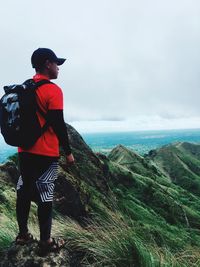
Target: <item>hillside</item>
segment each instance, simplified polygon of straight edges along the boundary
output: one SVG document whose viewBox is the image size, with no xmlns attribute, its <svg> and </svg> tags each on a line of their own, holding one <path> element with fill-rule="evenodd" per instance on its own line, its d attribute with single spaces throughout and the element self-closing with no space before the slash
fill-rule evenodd
<svg viewBox="0 0 200 267">
<path fill-rule="evenodd" d="M 127 267 L 168 266 L 187 267 L 200 266 L 200 255 L 199 251 L 200 243 L 200 199 L 197 186 L 200 178 L 199 166 L 200 156 L 200 146 L 187 143 L 172 144 L 150 152 L 143 157 L 121 145 L 113 149 L 108 156 L 98 153 L 94 153 L 75 129 L 67 124 L 73 153 L 77 164 L 68 168 L 62 155 L 60 159 L 59 173 L 56 188 L 54 204 L 55 205 L 53 235 L 62 236 L 68 241 L 66 247 L 57 254 L 52 253 L 45 259 L 36 256 L 37 244 L 21 247 L 11 244 L 15 237 L 17 230 L 15 215 L 15 186 L 18 175 L 15 156 L 12 160 L 0 166 L 0 212 L 0 262 L 2 267 L 27 266 L 106 266 Z M 32 206 L 30 225 L 33 232 L 38 237 L 36 213 L 36 205 Z"/>
<path fill-rule="evenodd" d="M 185 143 L 177 143 L 168 145 L 161 148 L 157 150 L 153 150 L 149 152 L 149 156 L 145 157 L 151 159 L 158 167 L 163 174 L 170 178 L 173 183 L 178 185 L 198 196 L 200 195 L 200 145 L 188 143 L 184 142 Z"/>
<path fill-rule="evenodd" d="M 135 173 L 139 174 L 153 178 L 155 178 L 158 176 L 162 176 L 162 175 L 156 167 L 146 160 L 141 156 L 121 145 L 119 145 L 111 151 L 108 156 L 108 159 L 115 162 L 121 166 L 123 166 L 128 169 Z"/>
</svg>

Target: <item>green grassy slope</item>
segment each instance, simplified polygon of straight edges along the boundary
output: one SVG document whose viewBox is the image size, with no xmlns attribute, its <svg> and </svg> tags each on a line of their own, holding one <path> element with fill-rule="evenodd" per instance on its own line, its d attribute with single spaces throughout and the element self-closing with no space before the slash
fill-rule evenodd
<svg viewBox="0 0 200 267">
<path fill-rule="evenodd" d="M 196 185 L 200 178 L 199 172 L 200 146 L 187 143 L 173 144 L 151 152 L 147 156 L 142 157 L 120 145 L 113 150 L 107 157 L 101 154 L 94 154 L 79 138 L 77 147 L 73 147 L 77 162 L 76 167 L 69 168 L 65 165 L 63 156 L 60 161 L 59 177 L 57 186 L 54 216 L 54 222 L 53 235 L 63 235 L 67 241 L 68 247 L 73 259 L 71 266 L 80 266 L 153 267 L 165 267 L 169 266 L 186 267 L 200 266 L 200 199 Z M 15 178 L 13 182 L 15 170 L 14 162 L 9 164 L 0 166 L 0 247 L 2 260 L 7 248 L 17 233 L 15 214 Z M 37 224 L 36 207 L 33 204 L 30 222 L 32 231 L 38 236 Z M 76 205 L 70 206 L 69 192 Z M 85 217 L 76 216 L 79 209 Z M 196 189 L 191 188 L 194 181 Z M 66 211 L 71 208 L 69 215 Z M 82 150 L 77 149 L 82 146 Z"/>
<path fill-rule="evenodd" d="M 185 143 L 180 143 L 172 144 L 150 152 L 147 158 L 151 159 L 165 175 L 169 177 L 173 183 L 178 185 L 198 196 L 200 195 L 200 145 L 193 144 L 184 142 Z"/>
</svg>

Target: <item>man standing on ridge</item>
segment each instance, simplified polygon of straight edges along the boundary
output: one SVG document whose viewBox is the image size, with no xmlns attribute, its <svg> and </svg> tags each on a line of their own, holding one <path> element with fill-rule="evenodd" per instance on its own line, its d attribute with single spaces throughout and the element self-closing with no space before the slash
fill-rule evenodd
<svg viewBox="0 0 200 267">
<path fill-rule="evenodd" d="M 74 164 L 74 158 L 69 145 L 67 129 L 63 117 L 63 94 L 61 89 L 56 84 L 49 82 L 38 87 L 36 91 L 36 97 L 38 109 L 37 115 L 42 128 L 45 124 L 47 118 L 48 126 L 47 130 L 43 133 L 32 147 L 28 149 L 18 147 L 19 165 L 21 174 L 17 186 L 17 195 L 16 212 L 19 229 L 19 233 L 16 239 L 16 244 L 25 244 L 33 240 L 33 236 L 29 233 L 27 224 L 31 202 L 32 200 L 36 202 L 38 206 L 38 216 L 40 231 L 40 253 L 44 254 L 50 251 L 55 251 L 62 245 L 55 241 L 55 239 L 51 237 L 52 215 L 52 203 L 53 199 L 54 183 L 57 176 L 59 152 L 59 142 L 63 149 L 66 155 L 66 160 L 68 164 Z M 58 58 L 52 50 L 45 48 L 39 48 L 33 52 L 31 59 L 32 65 L 36 72 L 33 79 L 36 83 L 42 80 L 48 80 L 57 79 L 59 70 L 58 66 L 63 64 L 66 60 L 63 58 Z"/>
</svg>

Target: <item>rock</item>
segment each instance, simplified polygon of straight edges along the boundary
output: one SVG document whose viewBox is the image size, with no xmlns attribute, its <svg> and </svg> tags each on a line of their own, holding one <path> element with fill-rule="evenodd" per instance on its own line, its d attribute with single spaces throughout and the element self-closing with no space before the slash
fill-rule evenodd
<svg viewBox="0 0 200 267">
<path fill-rule="evenodd" d="M 82 191 L 80 187 L 76 182 L 76 181 L 72 182 L 75 177 L 71 176 L 70 178 L 70 174 L 66 174 L 66 173 L 62 171 L 58 173 L 58 178 L 56 182 L 56 189 L 55 193 L 54 204 L 57 210 L 63 214 L 73 218 L 80 222 L 83 217 L 88 217 L 87 208 L 89 197 L 89 195 L 85 192 Z"/>
<path fill-rule="evenodd" d="M 65 161 L 63 166 L 63 161 L 60 162 L 64 170 L 75 176 L 80 180 L 83 180 L 89 184 L 96 187 L 99 190 L 103 193 L 106 194 L 108 189 L 107 181 L 104 175 L 104 165 L 100 159 L 98 157 L 85 142 L 79 133 L 71 126 L 67 124 L 68 131 L 69 135 L 70 144 L 76 161 L 75 168 L 73 167 L 67 167 Z"/>
<path fill-rule="evenodd" d="M 108 191 L 107 178 L 105 174 L 105 166 L 104 164 L 85 142 L 82 137 L 73 127 L 68 124 L 66 124 L 68 131 L 70 145 L 76 162 L 74 166 L 67 166 L 66 159 L 64 154 L 62 151 L 59 163 L 60 167 L 59 169 L 58 178 L 56 182 L 55 195 L 55 205 L 58 211 L 77 220 L 77 221 L 81 222 L 81 218 L 88 216 L 88 205 L 90 196 L 87 190 L 83 184 L 84 183 L 96 188 L 100 192 L 105 195 L 106 195 Z M 0 165 L 0 179 L 7 184 L 11 184 L 14 188 L 18 182 L 19 172 L 15 162 L 17 162 L 17 154 L 14 161 L 8 161 L 4 164 Z"/>
<path fill-rule="evenodd" d="M 7 183 L 8 184 L 16 184 L 18 180 L 19 176 L 19 171 L 16 165 L 13 161 L 8 161 L 5 163 L 0 165 L 0 180 L 1 180 Z"/>
<path fill-rule="evenodd" d="M 71 259 L 70 259 L 68 250 L 65 248 L 61 249 L 59 252 L 55 253 L 51 252 L 45 257 L 39 257 L 37 254 L 38 246 L 37 242 L 34 242 L 34 243 L 27 245 L 22 246 L 13 244 L 10 248 L 2 253 L 0 257 L 0 267 L 53 267 L 53 266 L 57 267 L 61 266 L 64 267 L 68 267 L 72 266 L 70 263 Z"/>
<path fill-rule="evenodd" d="M 67 126 L 69 138 L 70 143 L 75 160 L 75 164 L 72 166 L 67 165 L 65 156 L 62 151 L 61 156 L 59 162 L 60 167 L 59 170 L 58 178 L 56 182 L 55 197 L 55 203 L 57 210 L 66 215 L 71 217 L 75 219 L 81 223 L 81 218 L 89 216 L 89 212 L 88 207 L 90 198 L 90 194 L 87 190 L 87 185 L 91 186 L 97 189 L 102 194 L 106 196 L 109 190 L 108 183 L 107 185 L 108 176 L 106 172 L 107 168 L 103 161 L 97 156 L 85 142 L 79 133 L 70 125 L 66 124 Z"/>
</svg>

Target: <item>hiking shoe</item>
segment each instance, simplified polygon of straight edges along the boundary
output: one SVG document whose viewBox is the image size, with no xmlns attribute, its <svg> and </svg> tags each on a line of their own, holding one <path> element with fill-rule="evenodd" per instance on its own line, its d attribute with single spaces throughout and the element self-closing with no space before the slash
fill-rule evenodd
<svg viewBox="0 0 200 267">
<path fill-rule="evenodd" d="M 35 241 L 32 234 L 30 233 L 26 233 L 24 234 L 18 234 L 15 240 L 15 244 L 18 245 L 23 245 L 28 244 L 34 241 Z"/>
<path fill-rule="evenodd" d="M 58 252 L 60 249 L 64 247 L 65 243 L 65 241 L 63 239 L 59 238 L 58 239 L 52 238 L 52 241 L 51 242 L 43 241 L 39 241 L 39 247 L 37 252 L 38 256 L 43 257 L 47 255 L 48 253 L 53 252 Z"/>
</svg>

